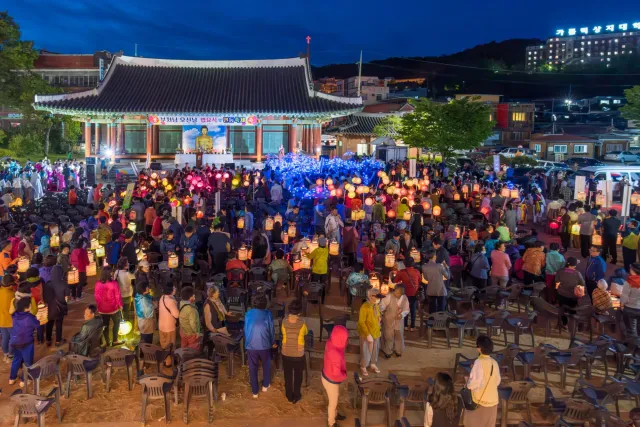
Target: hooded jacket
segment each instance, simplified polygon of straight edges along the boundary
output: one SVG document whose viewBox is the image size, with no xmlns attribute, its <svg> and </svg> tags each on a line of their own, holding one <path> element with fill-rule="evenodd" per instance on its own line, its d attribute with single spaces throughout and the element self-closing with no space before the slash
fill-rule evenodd
<svg viewBox="0 0 640 427">
<path fill-rule="evenodd" d="M 347 377 L 346 361 L 345 356 L 345 351 L 348 341 L 348 331 L 343 325 L 335 325 L 325 347 L 323 368 L 322 373 L 323 378 L 331 383 L 338 384 L 344 381 Z"/>
<path fill-rule="evenodd" d="M 34 330 L 38 328 L 41 325 L 34 315 L 29 312 L 17 312 L 12 315 L 13 325 L 10 338 L 10 344 L 14 347 L 21 348 L 34 343 Z"/>
<path fill-rule="evenodd" d="M 50 278 L 43 286 L 43 298 L 45 303 L 48 307 L 48 320 L 56 320 L 66 315 L 68 310 L 67 304 L 65 296 L 69 295 L 69 290 L 65 282 L 63 270 L 60 265 L 57 265 L 53 267 L 52 266 Z"/>
<path fill-rule="evenodd" d="M 523 257 L 523 271 L 539 276 L 542 274 L 542 269 L 545 264 L 545 255 L 542 247 L 534 247 L 527 249 Z"/>
<path fill-rule="evenodd" d="M 112 314 L 120 310 L 123 306 L 122 298 L 119 285 L 115 280 L 111 280 L 105 283 L 100 281 L 96 282 L 94 294 L 98 311 L 100 314 Z"/>
<path fill-rule="evenodd" d="M 369 301 L 367 301 L 360 307 L 359 318 L 357 328 L 358 333 L 361 338 L 366 339 L 368 335 L 371 335 L 374 340 L 380 338 L 381 334 L 380 322 L 381 320 L 381 314 L 379 304 L 373 304 Z"/>
</svg>

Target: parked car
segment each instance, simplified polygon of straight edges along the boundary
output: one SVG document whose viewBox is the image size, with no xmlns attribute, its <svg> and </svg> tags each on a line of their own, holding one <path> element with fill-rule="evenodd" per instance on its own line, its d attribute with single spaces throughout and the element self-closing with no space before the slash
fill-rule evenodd
<svg viewBox="0 0 640 427">
<path fill-rule="evenodd" d="M 634 187 L 640 185 L 640 166 L 628 166 L 630 165 L 619 166 L 603 165 L 605 166 L 586 167 L 579 170 L 574 174 L 569 177 L 568 182 L 569 186 L 573 188 L 575 185 L 575 176 L 584 176 L 587 180 L 592 174 L 600 182 L 611 181 L 614 185 L 614 191 L 618 190 L 618 184 L 625 180 L 630 183 Z"/>
<path fill-rule="evenodd" d="M 622 163 L 629 162 L 635 162 L 640 160 L 637 154 L 632 153 L 628 151 L 613 151 L 608 153 L 604 156 L 604 160 L 613 161 L 618 161 Z"/>
<path fill-rule="evenodd" d="M 602 162 L 593 158 L 583 157 L 571 157 L 563 162 L 571 168 L 575 168 L 579 169 L 584 167 L 595 166 L 602 166 L 606 165 Z"/>
<path fill-rule="evenodd" d="M 569 169 L 569 166 L 566 164 L 561 162 L 547 161 L 543 160 L 539 160 L 537 166 L 543 168 L 547 169 L 552 168 L 565 169 Z"/>
<path fill-rule="evenodd" d="M 512 158 L 518 156 L 518 155 L 522 155 L 534 158 L 536 157 L 536 152 L 531 149 L 527 148 L 516 148 L 512 147 L 510 148 L 506 148 L 500 151 L 499 154 L 503 156 L 508 158 Z"/>
</svg>

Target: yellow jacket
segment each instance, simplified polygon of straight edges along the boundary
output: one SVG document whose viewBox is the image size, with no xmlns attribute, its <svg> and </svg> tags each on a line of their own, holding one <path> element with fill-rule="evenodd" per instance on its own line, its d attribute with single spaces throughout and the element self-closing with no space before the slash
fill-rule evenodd
<svg viewBox="0 0 640 427">
<path fill-rule="evenodd" d="M 30 297 L 31 302 L 30 307 L 30 311 L 34 316 L 37 315 L 38 310 L 36 302 L 34 298 Z M 15 297 L 11 299 L 9 310 L 9 314 L 10 316 L 16 311 L 15 298 Z"/>
<path fill-rule="evenodd" d="M 10 313 L 10 309 L 15 293 L 11 287 L 6 287 L 2 286 L 4 287 L 0 287 L 0 328 L 12 328 L 12 318 Z"/>
<path fill-rule="evenodd" d="M 371 302 L 367 301 L 360 308 L 357 330 L 361 338 L 366 338 L 370 334 L 374 340 L 381 336 L 381 331 L 380 324 L 381 316 L 380 309 L 378 304 L 371 304 Z"/>
<path fill-rule="evenodd" d="M 328 260 L 329 252 L 327 248 L 318 247 L 309 255 L 309 259 L 313 261 L 312 269 L 312 273 L 317 274 L 327 274 L 328 270 Z"/>
</svg>

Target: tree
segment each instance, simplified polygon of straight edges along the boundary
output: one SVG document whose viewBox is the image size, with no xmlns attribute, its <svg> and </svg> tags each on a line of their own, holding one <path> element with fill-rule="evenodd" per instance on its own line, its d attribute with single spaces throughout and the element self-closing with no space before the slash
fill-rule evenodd
<svg viewBox="0 0 640 427">
<path fill-rule="evenodd" d="M 477 147 L 493 133 L 494 124 L 490 119 L 491 109 L 485 104 L 476 102 L 477 98 L 465 98 L 458 100 L 453 100 L 447 103 L 436 103 L 426 99 L 416 100 L 409 100 L 415 107 L 414 111 L 402 117 L 400 134 L 405 144 L 415 147 L 426 148 L 442 154 L 444 158 L 448 157 L 456 150 L 472 149 Z"/>
<path fill-rule="evenodd" d="M 42 154 L 42 144 L 40 135 L 34 131 L 26 130 L 15 134 L 9 139 L 9 150 L 13 151 L 17 156 L 21 157 L 31 155 Z"/>
<path fill-rule="evenodd" d="M 627 100 L 627 104 L 619 110 L 622 112 L 623 117 L 629 120 L 633 120 L 640 121 L 640 86 L 634 86 L 633 88 L 625 90 L 625 95 Z"/>
<path fill-rule="evenodd" d="M 373 132 L 379 137 L 383 137 L 396 138 L 399 136 L 402 125 L 402 121 L 400 116 L 390 115 L 383 119 L 381 123 L 373 128 Z"/>
</svg>

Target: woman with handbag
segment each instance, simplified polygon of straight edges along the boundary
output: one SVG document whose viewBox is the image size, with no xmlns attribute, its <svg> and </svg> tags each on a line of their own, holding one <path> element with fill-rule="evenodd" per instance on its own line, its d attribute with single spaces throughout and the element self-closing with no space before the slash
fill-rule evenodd
<svg viewBox="0 0 640 427">
<path fill-rule="evenodd" d="M 473 366 L 465 388 L 461 392 L 463 403 L 465 408 L 463 425 L 466 427 L 480 427 L 495 426 L 497 419 L 497 406 L 499 402 L 498 390 L 501 380 L 499 365 L 490 355 L 493 351 L 493 343 L 490 337 L 481 334 L 476 341 L 476 345 L 480 354 Z"/>
</svg>

